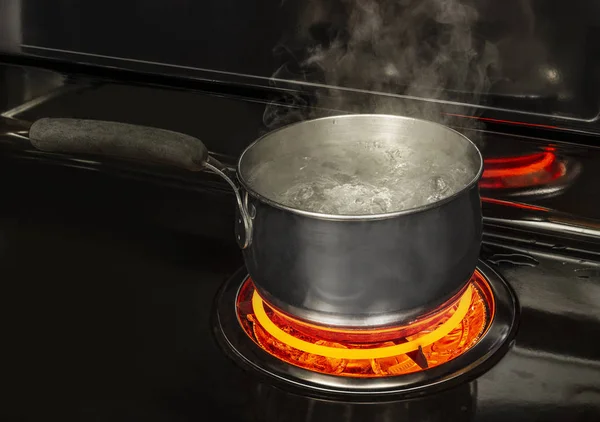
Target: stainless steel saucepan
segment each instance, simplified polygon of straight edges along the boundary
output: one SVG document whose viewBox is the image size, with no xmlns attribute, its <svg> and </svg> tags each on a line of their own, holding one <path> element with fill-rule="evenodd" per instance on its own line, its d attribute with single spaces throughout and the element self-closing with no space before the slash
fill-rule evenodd
<svg viewBox="0 0 600 422">
<path fill-rule="evenodd" d="M 305 121 L 272 132 L 255 141 L 242 153 L 237 166 L 237 176 L 228 174 L 227 170 L 209 155 L 202 142 L 191 136 L 160 129 L 110 122 L 68 119 L 40 119 L 30 127 L 30 140 L 35 147 L 44 151 L 106 155 L 143 160 L 185 168 L 193 171 L 208 170 L 217 173 L 233 187 L 237 201 L 236 239 L 243 252 L 247 269 L 262 297 L 283 311 L 310 322 L 348 328 L 380 327 L 408 323 L 449 300 L 466 286 L 476 267 L 482 234 L 482 220 L 478 181 L 482 174 L 483 160 L 476 146 L 464 136 L 442 125 L 406 117 L 383 115 L 346 115 Z"/>
</svg>

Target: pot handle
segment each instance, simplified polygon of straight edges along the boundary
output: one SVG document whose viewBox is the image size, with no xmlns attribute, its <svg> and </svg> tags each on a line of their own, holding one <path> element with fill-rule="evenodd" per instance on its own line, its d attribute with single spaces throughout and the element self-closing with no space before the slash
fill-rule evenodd
<svg viewBox="0 0 600 422">
<path fill-rule="evenodd" d="M 208 170 L 222 177 L 234 190 L 240 214 L 236 222 L 236 237 L 239 246 L 244 249 L 250 245 L 252 237 L 252 220 L 247 205 L 247 198 L 243 201 L 240 189 L 227 173 L 228 169 L 215 159 L 209 156 L 207 148 L 200 140 L 192 136 L 162 129 L 107 121 L 61 118 L 42 118 L 32 124 L 29 131 L 30 142 L 37 149 L 48 152 L 83 154 L 91 154 L 138 160 L 177 167 L 194 171 Z"/>
</svg>

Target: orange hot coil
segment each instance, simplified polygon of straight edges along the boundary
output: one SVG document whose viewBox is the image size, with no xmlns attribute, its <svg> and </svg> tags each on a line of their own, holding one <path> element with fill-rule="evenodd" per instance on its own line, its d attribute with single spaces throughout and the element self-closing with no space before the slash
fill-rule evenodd
<svg viewBox="0 0 600 422">
<path fill-rule="evenodd" d="M 501 189 L 524 188 L 542 186 L 547 184 L 565 175 L 566 169 L 565 164 L 559 160 L 552 151 L 547 151 L 538 153 L 515 157 L 489 158 L 484 160 L 484 171 L 478 186 L 484 189 Z"/>
<path fill-rule="evenodd" d="M 264 350 L 283 361 L 312 371 L 348 377 L 380 377 L 406 374 L 438 366 L 453 359 L 470 349 L 485 333 L 493 317 L 494 305 L 491 290 L 481 274 L 476 272 L 467 288 L 456 298 L 443 305 L 441 309 L 407 326 L 373 330 L 344 330 L 327 327 L 320 331 L 318 326 L 300 321 L 288 316 L 267 303 L 258 295 L 251 280 L 247 280 L 240 290 L 237 300 L 238 317 L 245 332 Z"/>
</svg>

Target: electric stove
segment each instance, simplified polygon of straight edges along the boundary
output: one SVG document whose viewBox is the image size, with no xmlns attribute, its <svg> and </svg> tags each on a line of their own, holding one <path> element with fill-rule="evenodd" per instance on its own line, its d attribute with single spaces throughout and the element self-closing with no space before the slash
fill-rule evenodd
<svg viewBox="0 0 600 422">
<path fill-rule="evenodd" d="M 10 397 L 0 411 L 6 420 L 38 420 L 49 416 L 81 420 L 194 420 L 211 418 L 244 421 L 528 420 L 568 421 L 600 419 L 600 306 L 600 200 L 595 194 L 600 174 L 600 134 L 579 127 L 487 121 L 487 128 L 457 127 L 479 143 L 486 164 L 481 186 L 484 221 L 484 239 L 478 269 L 470 285 L 457 297 L 410 325 L 377 332 L 348 332 L 306 324 L 278 310 L 255 293 L 233 236 L 235 209 L 233 193 L 216 177 L 130 162 L 44 153 L 33 149 L 19 123 L 47 116 L 103 119 L 156 126 L 199 136 L 219 159 L 230 164 L 247 144 L 269 129 L 263 119 L 266 106 L 277 105 L 277 95 L 255 87 L 64 64 L 20 61 L 0 66 L 1 83 L 10 88 L 2 98 L 3 111 L 0 123 L 0 273 L 3 279 L 4 386 Z"/>
</svg>

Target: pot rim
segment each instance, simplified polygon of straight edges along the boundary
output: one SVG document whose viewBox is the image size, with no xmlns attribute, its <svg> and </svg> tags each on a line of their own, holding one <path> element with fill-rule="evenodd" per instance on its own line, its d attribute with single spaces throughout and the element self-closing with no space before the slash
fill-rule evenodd
<svg viewBox="0 0 600 422">
<path fill-rule="evenodd" d="M 446 203 L 450 202 L 470 189 L 478 183 L 483 173 L 483 157 L 478 147 L 467 137 L 454 129 L 439 123 L 423 119 L 405 116 L 383 114 L 367 113 L 365 114 L 350 114 L 330 116 L 315 119 L 305 120 L 281 127 L 262 136 L 253 142 L 243 151 L 238 160 L 236 170 L 238 180 L 242 188 L 251 196 L 262 202 L 279 209 L 306 217 L 332 221 L 368 221 L 388 219 L 427 211 L 441 206 Z M 456 134 L 473 146 L 479 158 L 479 168 L 473 179 L 462 188 L 451 195 L 447 197 L 432 203 L 393 212 L 376 214 L 363 214 L 351 215 L 322 213 L 304 210 L 288 206 L 275 201 L 257 192 L 253 189 L 249 187 L 247 182 L 241 176 L 241 166 L 245 155 L 249 151 L 257 144 L 266 138 L 272 136 L 273 134 L 307 122 L 338 119 L 355 118 L 359 116 L 364 117 L 391 118 L 402 120 L 410 120 L 433 125 L 441 127 Z"/>
</svg>

